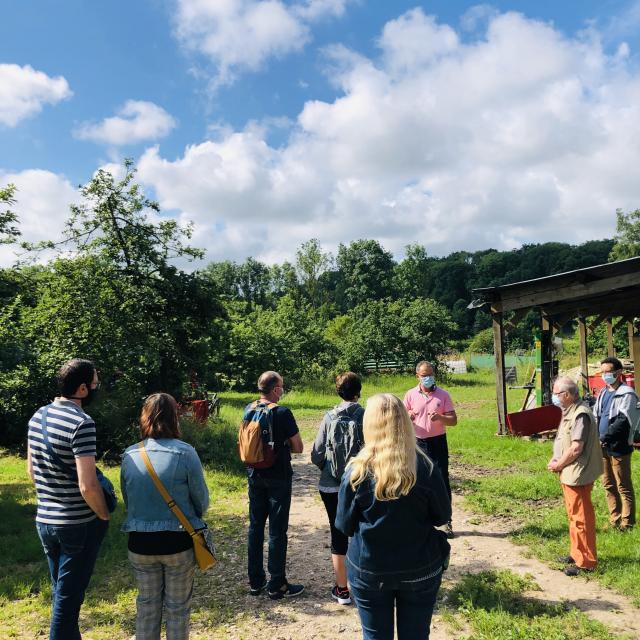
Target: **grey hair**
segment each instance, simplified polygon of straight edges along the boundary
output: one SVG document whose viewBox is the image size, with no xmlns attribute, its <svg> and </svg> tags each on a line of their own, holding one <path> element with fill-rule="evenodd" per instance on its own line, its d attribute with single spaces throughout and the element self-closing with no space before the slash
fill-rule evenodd
<svg viewBox="0 0 640 640">
<path fill-rule="evenodd" d="M 415 370 L 417 374 L 422 366 L 427 366 L 431 368 L 435 371 L 435 369 L 434 365 L 430 362 L 425 360 L 422 360 L 416 364 L 416 368 Z"/>
<path fill-rule="evenodd" d="M 261 374 L 257 382 L 258 391 L 262 393 L 268 394 L 279 384 L 282 379 L 282 377 L 278 372 L 274 371 L 266 371 Z"/>
<path fill-rule="evenodd" d="M 560 391 L 567 391 L 571 396 L 575 398 L 579 397 L 579 390 L 578 386 L 574 380 L 567 376 L 559 376 L 554 382 L 554 386 L 557 385 L 560 387 Z"/>
</svg>

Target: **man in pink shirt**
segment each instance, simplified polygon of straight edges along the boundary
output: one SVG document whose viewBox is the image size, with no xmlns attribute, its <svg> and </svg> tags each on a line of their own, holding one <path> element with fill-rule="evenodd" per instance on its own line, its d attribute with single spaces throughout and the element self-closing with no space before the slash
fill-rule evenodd
<svg viewBox="0 0 640 640">
<path fill-rule="evenodd" d="M 432 364 L 426 361 L 420 361 L 416 367 L 416 377 L 418 381 L 418 385 L 407 392 L 404 398 L 404 404 L 410 416 L 414 426 L 418 445 L 433 461 L 440 468 L 450 499 L 451 495 L 448 467 L 449 456 L 446 435 L 446 427 L 457 425 L 457 416 L 449 393 L 435 385 L 435 372 Z M 448 538 L 454 538 L 451 520 L 445 530 Z"/>
</svg>

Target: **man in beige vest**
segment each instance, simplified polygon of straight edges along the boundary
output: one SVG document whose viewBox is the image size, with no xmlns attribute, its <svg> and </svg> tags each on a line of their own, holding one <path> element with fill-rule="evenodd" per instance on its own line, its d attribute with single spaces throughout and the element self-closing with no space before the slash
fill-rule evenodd
<svg viewBox="0 0 640 640">
<path fill-rule="evenodd" d="M 570 547 L 570 555 L 559 559 L 568 565 L 564 570 L 565 575 L 576 576 L 581 572 L 593 570 L 597 564 L 595 518 L 591 495 L 594 481 L 604 472 L 595 417 L 587 405 L 580 400 L 578 388 L 574 381 L 567 377 L 558 377 L 553 386 L 553 403 L 562 409 L 562 418 L 554 444 L 553 456 L 548 465 L 549 470 L 559 474 L 566 509 L 569 521 Z"/>
</svg>

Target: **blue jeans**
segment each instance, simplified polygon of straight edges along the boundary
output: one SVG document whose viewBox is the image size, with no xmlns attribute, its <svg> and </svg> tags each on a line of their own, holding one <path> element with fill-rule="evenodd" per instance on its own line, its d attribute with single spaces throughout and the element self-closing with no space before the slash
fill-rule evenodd
<svg viewBox="0 0 640 640">
<path fill-rule="evenodd" d="M 265 523 L 269 519 L 268 568 L 270 579 L 268 585 L 269 591 L 277 591 L 286 581 L 287 534 L 292 487 L 292 479 L 266 479 L 254 474 L 248 481 L 249 510 L 248 549 L 248 571 L 250 586 L 257 589 L 264 584 L 266 577 L 263 564 L 263 551 Z"/>
<path fill-rule="evenodd" d="M 52 609 L 49 640 L 80 640 L 81 636 L 78 624 L 79 612 L 84 599 L 85 592 L 91 577 L 99 550 L 108 528 L 108 522 L 97 518 L 88 523 L 69 525 L 52 525 L 36 523 L 38 534 L 41 540 L 47 559 L 52 582 Z"/>
<path fill-rule="evenodd" d="M 359 614 L 363 631 L 363 640 L 394 640 L 394 611 L 396 615 L 397 636 L 398 640 L 424 640 L 429 639 L 431 619 L 442 577 L 442 572 L 428 579 L 408 581 L 393 580 L 378 582 L 379 588 L 375 588 L 372 583 L 367 583 L 354 578 L 352 583 L 352 571 L 349 575 L 351 593 L 354 598 Z"/>
</svg>

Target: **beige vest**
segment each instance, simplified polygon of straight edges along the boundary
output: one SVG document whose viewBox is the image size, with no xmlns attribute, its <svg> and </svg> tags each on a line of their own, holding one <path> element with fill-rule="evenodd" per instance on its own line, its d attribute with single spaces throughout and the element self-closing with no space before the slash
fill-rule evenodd
<svg viewBox="0 0 640 640">
<path fill-rule="evenodd" d="M 560 479 L 561 483 L 572 486 L 579 486 L 591 484 L 603 473 L 603 463 L 601 446 L 599 440 L 596 420 L 590 408 L 584 402 L 578 402 L 563 410 L 563 417 L 559 427 L 557 437 L 561 443 L 563 454 L 571 445 L 571 430 L 578 416 L 584 414 L 588 417 L 589 425 L 585 433 L 584 446 L 582 452 L 574 462 L 566 466 L 560 473 Z"/>
</svg>

